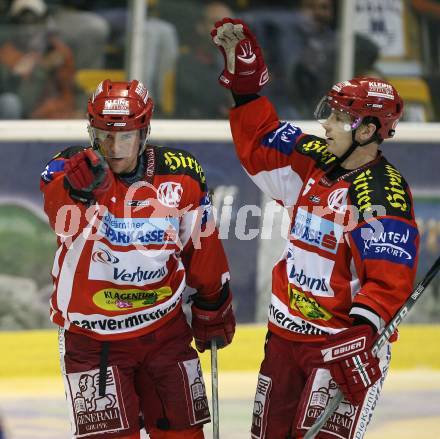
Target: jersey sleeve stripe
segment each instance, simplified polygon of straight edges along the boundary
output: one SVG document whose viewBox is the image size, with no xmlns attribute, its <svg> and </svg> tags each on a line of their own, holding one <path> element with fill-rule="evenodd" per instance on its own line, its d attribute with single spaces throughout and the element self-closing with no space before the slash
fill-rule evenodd
<svg viewBox="0 0 440 439">
<path fill-rule="evenodd" d="M 353 306 L 349 314 L 352 318 L 356 317 L 357 316 L 362 317 L 370 322 L 375 326 L 377 331 L 379 332 L 384 325 L 383 321 L 377 314 L 370 310 L 365 307 L 358 306 L 354 305 L 356 306 Z"/>
</svg>

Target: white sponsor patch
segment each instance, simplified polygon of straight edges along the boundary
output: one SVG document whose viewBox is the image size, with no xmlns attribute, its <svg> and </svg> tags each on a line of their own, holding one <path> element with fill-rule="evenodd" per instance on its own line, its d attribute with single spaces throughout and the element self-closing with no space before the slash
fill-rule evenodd
<svg viewBox="0 0 440 439">
<path fill-rule="evenodd" d="M 92 97 L 92 101 L 93 103 L 95 99 L 101 92 L 102 94 L 103 88 L 103 82 L 101 81 L 98 85 Z"/>
<path fill-rule="evenodd" d="M 103 114 L 124 115 L 128 115 L 129 113 L 129 102 L 127 99 L 121 98 L 117 98 L 119 99 L 109 99 L 105 100 L 104 105 Z"/>
<path fill-rule="evenodd" d="M 252 419 L 251 435 L 253 439 L 261 439 L 265 437 L 265 433 L 267 424 L 267 418 L 266 420 L 267 412 L 269 407 L 270 399 L 270 393 L 272 385 L 272 379 L 260 373 L 258 377 L 258 381 L 255 395 L 253 412 Z"/>
<path fill-rule="evenodd" d="M 330 372 L 326 369 L 316 369 L 311 375 L 306 386 L 307 391 L 302 398 L 299 409 L 300 413 L 297 428 L 302 431 L 311 427 L 330 401 L 336 394 L 338 387 L 331 377 Z M 333 414 L 322 428 L 321 433 L 328 433 L 326 437 L 334 439 L 353 439 L 353 435 L 356 422 L 359 416 L 359 409 L 344 399 Z"/>
<path fill-rule="evenodd" d="M 144 85 L 143 83 L 139 82 L 135 90 L 135 91 L 145 103 L 146 103 L 148 99 L 149 93 L 147 89 Z"/>
<path fill-rule="evenodd" d="M 89 270 L 89 279 L 108 281 L 120 285 L 132 285 L 141 286 L 155 283 L 160 281 L 165 278 L 168 273 L 166 263 L 170 255 L 170 251 L 161 250 L 155 251 L 137 250 L 133 250 L 125 252 L 119 252 L 111 249 L 102 242 L 96 241 L 93 248 L 91 258 Z"/>
<path fill-rule="evenodd" d="M 106 434 L 119 432 L 129 428 L 121 392 L 118 371 L 116 367 L 112 366 L 107 368 L 105 395 L 99 396 L 99 369 L 76 373 L 69 373 L 65 375 L 66 391 L 71 418 L 73 422 L 74 435 L 78 438 L 95 434 Z"/>
<path fill-rule="evenodd" d="M 339 92 L 341 91 L 343 87 L 351 86 L 352 85 L 350 81 L 343 81 L 334 85 L 334 86 L 331 88 L 337 92 Z"/>
<path fill-rule="evenodd" d="M 369 81 L 369 89 L 367 95 L 368 96 L 380 97 L 392 100 L 394 100 L 394 94 L 392 86 L 389 84 L 378 81 Z"/>
<path fill-rule="evenodd" d="M 335 262 L 321 256 L 316 253 L 310 252 L 297 247 L 289 243 L 287 250 L 286 260 L 287 274 L 289 282 L 305 291 L 311 292 L 314 296 L 329 297 L 335 297 L 334 291 L 330 284 L 331 277 L 334 267 Z"/>
<path fill-rule="evenodd" d="M 366 338 L 367 337 L 363 336 L 338 345 L 331 348 L 321 350 L 323 357 L 323 361 L 327 362 L 347 357 L 352 357 L 356 353 L 361 352 L 365 349 L 366 345 Z"/>
<path fill-rule="evenodd" d="M 178 207 L 180 201 L 183 193 L 183 189 L 181 183 L 171 182 L 164 182 L 159 185 L 157 192 L 157 198 L 160 203 L 167 207 Z"/>
<path fill-rule="evenodd" d="M 188 408 L 190 416 L 190 424 L 193 425 L 210 421 L 210 417 L 208 401 L 206 395 L 206 390 L 199 359 L 196 358 L 179 363 L 179 366 L 182 372 L 185 384 L 187 395 L 189 398 L 190 404 Z"/>
</svg>

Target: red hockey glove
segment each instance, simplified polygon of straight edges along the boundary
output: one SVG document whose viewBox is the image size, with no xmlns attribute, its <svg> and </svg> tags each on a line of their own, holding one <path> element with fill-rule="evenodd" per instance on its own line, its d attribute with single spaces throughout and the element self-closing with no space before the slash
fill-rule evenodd
<svg viewBox="0 0 440 439">
<path fill-rule="evenodd" d="M 329 368 L 332 377 L 336 382 L 343 393 L 346 399 L 355 405 L 359 405 L 365 397 L 368 389 L 381 377 L 381 372 L 379 366 L 379 360 L 372 354 L 371 350 L 374 340 L 374 333 L 372 328 L 368 325 L 354 326 L 335 335 L 330 335 L 327 339 L 328 343 L 323 346 L 321 351 L 325 365 Z"/>
<path fill-rule="evenodd" d="M 219 349 L 231 343 L 235 332 L 235 318 L 232 306 L 232 296 L 228 284 L 224 284 L 221 296 L 217 303 L 204 302 L 199 298 L 195 297 L 192 307 L 192 329 L 197 350 L 203 352 L 211 347 L 211 340 L 216 340 Z"/>
<path fill-rule="evenodd" d="M 219 77 L 219 81 L 222 86 L 232 90 L 236 94 L 253 94 L 259 92 L 264 84 L 268 82 L 269 76 L 266 64 L 265 64 L 261 50 L 255 37 L 243 21 L 236 19 L 225 18 L 220 21 L 216 22 L 211 34 L 213 41 L 220 49 L 223 55 L 225 63 L 225 68 Z"/>
<path fill-rule="evenodd" d="M 113 179 L 113 175 L 106 161 L 98 151 L 88 148 L 77 153 L 65 162 L 65 173 L 67 185 L 75 191 L 87 194 L 92 194 L 94 198 L 97 198 L 106 192 L 111 186 Z"/>
</svg>

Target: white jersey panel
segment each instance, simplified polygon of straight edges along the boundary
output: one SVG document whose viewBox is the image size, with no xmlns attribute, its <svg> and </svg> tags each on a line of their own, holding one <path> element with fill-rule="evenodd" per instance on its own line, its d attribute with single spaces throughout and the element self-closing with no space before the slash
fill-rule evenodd
<svg viewBox="0 0 440 439">
<path fill-rule="evenodd" d="M 335 293 L 330 284 L 330 279 L 335 265 L 334 261 L 323 257 L 316 253 L 311 252 L 298 247 L 289 242 L 287 249 L 286 261 L 287 275 L 289 282 L 305 291 L 310 292 L 315 296 L 328 297 L 334 297 Z"/>
<path fill-rule="evenodd" d="M 131 285 L 142 286 L 158 282 L 165 278 L 168 274 L 167 262 L 174 250 L 152 250 L 136 249 L 125 252 L 116 251 L 105 245 L 103 242 L 95 241 L 92 252 L 89 271 L 89 279 L 107 281 L 120 285 Z"/>
<path fill-rule="evenodd" d="M 262 191 L 273 199 L 281 201 L 285 207 L 293 206 L 296 202 L 300 193 L 303 183 L 301 178 L 289 165 L 269 171 L 262 171 L 254 175 L 249 174 L 244 167 L 244 169 L 253 181 Z"/>
</svg>

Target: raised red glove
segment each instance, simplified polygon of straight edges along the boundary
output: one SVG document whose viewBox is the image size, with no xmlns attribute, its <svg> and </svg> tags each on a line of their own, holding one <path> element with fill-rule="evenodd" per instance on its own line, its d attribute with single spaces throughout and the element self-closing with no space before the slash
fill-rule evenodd
<svg viewBox="0 0 440 439">
<path fill-rule="evenodd" d="M 211 347 L 211 340 L 215 340 L 217 344 L 217 348 L 222 348 L 231 343 L 235 332 L 236 323 L 232 305 L 232 297 L 227 283 L 222 290 L 226 292 L 220 299 L 218 303 L 214 303 L 204 302 L 196 297 L 192 306 L 192 329 L 196 347 L 199 352 L 203 352 Z"/>
<path fill-rule="evenodd" d="M 94 198 L 98 198 L 110 188 L 113 180 L 113 175 L 107 163 L 100 153 L 90 148 L 87 148 L 73 155 L 70 159 L 66 160 L 64 169 L 67 185 L 75 191 L 87 194 L 92 194 Z"/>
<path fill-rule="evenodd" d="M 382 375 L 379 366 L 379 360 L 372 354 L 371 349 L 374 342 L 374 333 L 372 328 L 368 325 L 354 326 L 335 335 L 330 335 L 327 339 L 328 342 L 322 347 L 321 351 L 324 363 L 329 369 L 332 377 L 336 382 L 343 393 L 346 399 L 355 405 L 359 405 L 364 399 L 368 390 Z"/>
<path fill-rule="evenodd" d="M 244 22 L 237 19 L 225 18 L 220 21 L 216 22 L 211 34 L 213 41 L 221 49 L 225 63 L 225 68 L 219 77 L 219 81 L 222 86 L 232 90 L 236 94 L 254 94 L 260 91 L 263 85 L 267 83 L 269 79 L 268 71 L 261 50 L 255 37 Z"/>
</svg>

